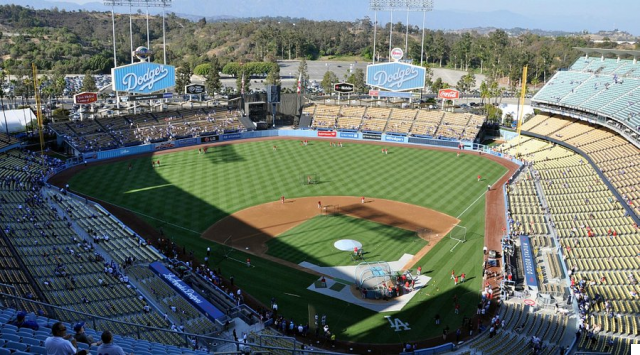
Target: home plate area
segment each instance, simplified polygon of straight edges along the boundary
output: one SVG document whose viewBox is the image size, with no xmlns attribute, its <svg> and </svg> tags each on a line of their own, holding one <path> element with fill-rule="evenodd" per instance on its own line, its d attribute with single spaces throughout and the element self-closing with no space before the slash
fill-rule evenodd
<svg viewBox="0 0 640 355">
<path fill-rule="evenodd" d="M 327 296 L 332 297 L 378 312 L 386 312 L 399 311 L 416 295 L 421 288 L 426 287 L 431 278 L 424 275 L 416 275 L 408 271 L 401 273 L 402 268 L 414 257 L 410 254 L 404 254 L 399 260 L 391 262 L 378 261 L 370 262 L 364 261 L 357 265 L 351 266 L 323 267 L 307 262 L 300 262 L 300 266 L 313 270 L 322 275 L 317 281 L 310 285 L 307 289 Z"/>
</svg>

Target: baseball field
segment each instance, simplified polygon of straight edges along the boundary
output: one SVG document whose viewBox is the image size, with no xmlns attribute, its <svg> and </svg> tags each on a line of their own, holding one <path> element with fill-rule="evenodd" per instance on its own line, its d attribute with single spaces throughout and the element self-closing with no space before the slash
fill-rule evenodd
<svg viewBox="0 0 640 355">
<path fill-rule="evenodd" d="M 504 166 L 474 153 L 457 156 L 455 151 L 430 150 L 392 145 L 387 146 L 346 142 L 339 148 L 324 140 L 312 140 L 305 146 L 298 140 L 278 139 L 213 145 L 203 154 L 195 147 L 90 166 L 72 177 L 69 183 L 72 190 L 129 210 L 202 261 L 207 247 L 211 247 L 210 266 L 221 269 L 225 277 L 233 276 L 236 284 L 267 307 L 275 296 L 281 314 L 297 323 L 308 323 L 309 308 L 324 316 L 338 339 L 364 343 L 394 343 L 420 340 L 440 335 L 446 325 L 452 333 L 461 325 L 463 316 L 474 316 L 482 279 L 481 269 L 485 227 L 485 194 L 488 187 L 508 172 Z M 347 252 L 335 250 L 333 243 L 339 239 L 359 240 L 372 259 L 391 261 L 405 253 L 416 255 L 407 266 L 413 270 L 419 266 L 431 280 L 401 311 L 378 313 L 307 289 L 320 276 L 298 265 L 301 261 L 326 266 L 355 265 Z M 455 223 L 466 228 L 466 243 L 459 244 L 445 235 Z M 452 270 L 467 274 L 467 282 L 455 286 L 450 277 Z M 334 206 L 332 216 L 325 216 L 317 204 Z M 389 319 L 398 319 L 408 326 L 403 329 L 392 328 Z M 454 314 L 454 295 L 460 301 L 460 314 Z M 312 185 L 304 182 L 308 174 L 318 178 Z M 443 320 L 440 326 L 433 325 L 436 313 Z M 418 236 L 417 230 L 427 230 L 426 237 Z M 251 258 L 251 267 L 246 267 L 246 258 Z M 381 154 L 382 147 L 388 148 L 388 154 Z"/>
</svg>

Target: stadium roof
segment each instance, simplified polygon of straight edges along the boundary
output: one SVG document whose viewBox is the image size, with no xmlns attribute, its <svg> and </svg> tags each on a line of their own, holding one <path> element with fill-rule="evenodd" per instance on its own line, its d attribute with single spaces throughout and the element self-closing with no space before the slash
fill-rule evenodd
<svg viewBox="0 0 640 355">
<path fill-rule="evenodd" d="M 574 47 L 574 49 L 581 51 L 588 55 L 595 53 L 599 54 L 603 56 L 607 54 L 614 54 L 619 57 L 624 56 L 631 56 L 635 58 L 640 58 L 640 50 L 624 50 L 612 49 L 596 48 Z"/>
</svg>

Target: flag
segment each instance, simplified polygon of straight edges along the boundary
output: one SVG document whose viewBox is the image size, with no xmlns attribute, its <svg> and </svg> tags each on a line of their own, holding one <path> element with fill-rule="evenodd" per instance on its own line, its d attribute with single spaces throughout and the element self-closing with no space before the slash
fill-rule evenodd
<svg viewBox="0 0 640 355">
<path fill-rule="evenodd" d="M 245 93 L 245 73 L 243 70 L 241 81 L 241 95 L 244 95 Z"/>
<path fill-rule="evenodd" d="M 301 92 L 302 73 L 300 73 L 299 78 L 297 84 L 297 94 L 300 94 Z"/>
</svg>

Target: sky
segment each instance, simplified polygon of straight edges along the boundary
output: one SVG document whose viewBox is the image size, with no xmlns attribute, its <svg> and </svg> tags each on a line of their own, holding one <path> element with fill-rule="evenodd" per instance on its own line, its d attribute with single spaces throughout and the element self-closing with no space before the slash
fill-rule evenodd
<svg viewBox="0 0 640 355">
<path fill-rule="evenodd" d="M 513 27 L 536 28 L 575 32 L 585 30 L 591 31 L 619 29 L 640 36 L 640 22 L 636 19 L 640 11 L 640 1 L 636 0 L 459 0 L 434 0 L 434 11 L 427 14 L 427 27 L 431 28 L 450 29 L 481 26 L 496 24 L 496 27 Z M 173 0 L 171 11 L 178 13 L 195 14 L 206 16 L 228 15 L 238 17 L 277 16 L 303 17 L 318 20 L 351 20 L 368 16 L 373 18 L 374 14 L 369 8 L 369 0 L 236 0 L 232 2 L 235 6 L 229 6 L 229 0 Z M 106 9 L 101 0 L 44 0 L 48 2 L 57 2 L 62 1 L 97 6 Z M 410 17 L 410 23 L 421 26 L 422 18 L 421 13 Z M 385 23 L 389 21 L 389 12 L 378 12 L 378 20 Z M 406 22 L 406 14 L 395 13 L 394 22 Z M 3 0 L 18 4 L 29 0 Z"/>
</svg>

